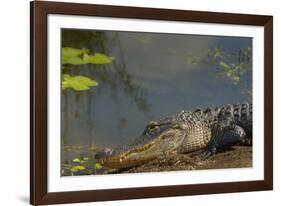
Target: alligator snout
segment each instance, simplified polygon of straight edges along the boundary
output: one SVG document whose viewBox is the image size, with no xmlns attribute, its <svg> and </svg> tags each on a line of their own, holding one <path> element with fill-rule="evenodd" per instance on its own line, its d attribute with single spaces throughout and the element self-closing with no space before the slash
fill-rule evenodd
<svg viewBox="0 0 281 206">
<path fill-rule="evenodd" d="M 103 148 L 103 149 L 99 151 L 96 153 L 94 158 L 97 160 L 100 159 L 110 156 L 113 154 L 113 149 L 107 148 Z"/>
</svg>

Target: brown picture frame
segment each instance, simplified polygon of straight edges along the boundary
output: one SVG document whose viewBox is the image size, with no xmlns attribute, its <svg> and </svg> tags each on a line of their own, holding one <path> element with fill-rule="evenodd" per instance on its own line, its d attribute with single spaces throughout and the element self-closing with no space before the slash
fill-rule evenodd
<svg viewBox="0 0 281 206">
<path fill-rule="evenodd" d="M 30 46 L 31 50 L 30 61 L 31 65 L 30 92 L 30 115 L 31 119 L 30 138 L 31 143 L 30 148 L 30 203 L 35 205 L 100 201 L 163 197 L 221 193 L 254 191 L 269 190 L 273 190 L 273 17 L 269 16 L 225 13 L 190 11 L 161 9 L 129 7 L 96 5 L 86 4 L 35 1 L 30 3 Z M 242 25 L 252 25 L 264 27 L 264 180 L 256 181 L 232 182 L 201 184 L 148 187 L 134 188 L 110 189 L 86 191 L 64 192 L 49 193 L 47 187 L 47 115 L 48 113 L 47 100 L 47 19 L 48 14 L 76 15 L 144 19 L 197 22 Z"/>
</svg>

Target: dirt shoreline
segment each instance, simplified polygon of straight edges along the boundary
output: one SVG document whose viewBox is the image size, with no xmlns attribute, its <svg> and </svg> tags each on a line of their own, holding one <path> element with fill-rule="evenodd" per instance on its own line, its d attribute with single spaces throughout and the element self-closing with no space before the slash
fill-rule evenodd
<svg viewBox="0 0 281 206">
<path fill-rule="evenodd" d="M 252 167 L 252 147 L 246 146 L 235 146 L 229 150 L 218 153 L 216 155 L 205 160 L 200 159 L 196 156 L 192 157 L 191 155 L 185 154 L 178 154 L 168 157 L 164 157 L 154 160 L 142 165 L 131 168 L 126 170 L 120 171 L 117 173 L 127 173 L 150 172 L 170 171 L 187 170 L 192 170 L 211 169 L 234 168 L 243 168 Z"/>
</svg>

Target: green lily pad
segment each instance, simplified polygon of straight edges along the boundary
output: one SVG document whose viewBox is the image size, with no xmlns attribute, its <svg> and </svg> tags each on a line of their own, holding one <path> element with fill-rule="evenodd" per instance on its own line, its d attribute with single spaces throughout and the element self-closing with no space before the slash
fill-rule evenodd
<svg viewBox="0 0 281 206">
<path fill-rule="evenodd" d="M 73 172 L 77 172 L 87 169 L 83 166 L 80 165 L 76 166 L 75 166 L 70 169 L 72 173 Z"/>
<path fill-rule="evenodd" d="M 78 158 L 73 159 L 72 161 L 77 163 L 82 161 Z"/>
<path fill-rule="evenodd" d="M 102 164 L 96 163 L 95 166 L 96 169 L 101 169 L 104 168 L 100 165 Z"/>
<path fill-rule="evenodd" d="M 77 91 L 80 91 L 89 90 L 91 86 L 92 87 L 99 85 L 97 84 L 99 83 L 94 80 L 89 78 L 90 77 L 80 76 L 82 75 L 75 76 L 71 76 L 68 74 L 63 74 L 62 83 L 62 88 L 63 90 L 67 88 L 71 88 Z"/>
<path fill-rule="evenodd" d="M 113 63 L 111 62 L 115 59 L 112 57 L 108 56 L 104 54 L 98 53 L 90 54 L 88 49 L 82 48 L 84 49 L 79 49 L 67 47 L 63 47 L 65 48 L 62 48 L 62 64 L 82 65 L 83 64 L 106 64 Z"/>
</svg>

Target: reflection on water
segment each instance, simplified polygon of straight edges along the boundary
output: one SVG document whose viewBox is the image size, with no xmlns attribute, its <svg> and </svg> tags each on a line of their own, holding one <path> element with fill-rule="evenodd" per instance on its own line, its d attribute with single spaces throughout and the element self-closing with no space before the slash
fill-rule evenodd
<svg viewBox="0 0 281 206">
<path fill-rule="evenodd" d="M 93 144 L 99 146 L 115 146 L 123 144 L 140 135 L 148 121 L 176 113 L 182 110 L 189 110 L 198 107 L 206 107 L 240 102 L 251 101 L 250 90 L 251 92 L 252 78 L 251 71 L 242 75 L 242 79 L 236 84 L 225 76 L 219 75 L 217 65 L 202 62 L 198 64 L 197 59 L 203 59 L 208 57 L 210 48 L 220 48 L 231 57 L 246 48 L 252 48 L 252 38 L 243 38 L 161 34 L 125 32 L 102 32 L 83 30 L 64 30 L 62 32 L 62 47 L 87 48 L 94 52 L 104 53 L 115 58 L 112 64 L 97 65 L 89 64 L 78 66 L 71 66 L 67 68 L 67 73 L 75 75 L 85 75 L 94 79 L 100 84 L 86 91 L 76 91 L 69 89 L 62 91 L 62 139 L 65 146 L 75 144 L 88 145 Z M 229 67 L 236 68 L 235 63 L 223 65 L 224 62 L 219 62 L 222 69 Z M 219 58 L 218 49 L 215 58 Z M 239 61 L 246 61 L 239 57 Z"/>
</svg>

